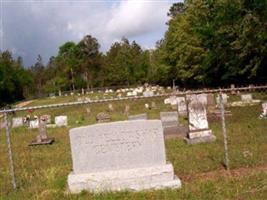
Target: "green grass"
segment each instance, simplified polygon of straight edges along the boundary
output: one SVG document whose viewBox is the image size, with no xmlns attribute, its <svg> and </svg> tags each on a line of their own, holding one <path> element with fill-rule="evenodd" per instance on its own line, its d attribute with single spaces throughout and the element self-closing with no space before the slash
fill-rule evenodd
<svg viewBox="0 0 267 200">
<path fill-rule="evenodd" d="M 78 195 L 71 195 L 66 193 L 66 178 L 72 167 L 68 132 L 69 128 L 95 123 L 95 118 L 96 114 L 103 111 L 107 111 L 107 104 L 100 103 L 92 105 L 69 107 L 54 109 L 47 109 L 36 111 L 32 114 L 68 115 L 69 121 L 69 127 L 65 128 L 48 129 L 48 135 L 55 138 L 55 144 L 48 146 L 44 146 L 28 147 L 28 143 L 37 136 L 37 130 L 30 130 L 26 128 L 22 128 L 12 129 L 11 137 L 18 188 L 17 192 L 12 190 L 8 168 L 4 130 L 0 130 L 0 199 L 267 199 L 267 173 L 254 171 L 244 176 L 225 177 L 220 174 L 218 170 L 223 169 L 223 139 L 220 121 L 211 122 L 210 126 L 217 138 L 216 142 L 196 145 L 192 146 L 186 145 L 182 139 L 169 139 L 165 141 L 167 158 L 174 166 L 175 174 L 181 178 L 183 186 L 178 190 L 167 190 L 136 192 L 102 193 L 100 194 L 82 193 Z M 250 169 L 267 164 L 267 120 L 259 120 L 258 117 L 261 111 L 260 105 L 248 107 L 227 108 L 232 111 L 233 116 L 226 118 L 229 145 L 230 169 L 236 169 L 247 167 Z M 159 118 L 159 112 L 171 110 L 171 108 L 163 104 L 163 99 L 155 99 L 132 101 L 124 101 L 113 103 L 115 111 L 110 113 L 112 121 L 123 120 L 127 118 L 123 113 L 126 104 L 130 105 L 130 114 L 137 114 L 147 112 L 150 119 L 154 119 Z M 218 177 L 209 179 L 204 177 L 196 179 L 196 175 L 215 170 L 218 171 Z M 152 101 L 156 102 L 157 108 L 152 110 L 145 110 L 144 104 Z M 24 115 L 28 112 L 15 113 L 18 117 Z M 90 107 L 91 113 L 86 113 L 86 107 Z M 36 106 L 41 102 L 35 101 Z"/>
</svg>

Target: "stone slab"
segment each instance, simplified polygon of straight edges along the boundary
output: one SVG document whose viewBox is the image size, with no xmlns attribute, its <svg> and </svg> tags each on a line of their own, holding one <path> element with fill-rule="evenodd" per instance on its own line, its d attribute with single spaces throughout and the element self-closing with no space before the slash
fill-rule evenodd
<svg viewBox="0 0 267 200">
<path fill-rule="evenodd" d="M 174 127 L 168 127 L 164 128 L 164 137 L 165 139 L 170 138 L 182 138 L 186 136 L 188 132 L 188 128 L 185 126 L 176 126 Z"/>
<path fill-rule="evenodd" d="M 202 137 L 204 137 L 208 136 L 212 134 L 212 132 L 209 128 L 208 130 L 203 130 L 193 131 L 188 133 L 188 137 L 191 139 Z"/>
<path fill-rule="evenodd" d="M 144 114 L 132 115 L 128 116 L 128 120 L 147 120 L 147 115 L 145 112 Z"/>
<path fill-rule="evenodd" d="M 45 139 L 41 140 L 43 141 L 33 140 L 32 141 L 29 145 L 29 146 L 44 145 L 52 144 L 54 142 L 54 138 L 49 138 Z"/>
<path fill-rule="evenodd" d="M 137 191 L 149 189 L 177 188 L 181 187 L 181 183 L 180 179 L 175 176 L 173 172 L 173 168 L 171 164 L 165 164 L 167 165 L 162 165 L 144 168 L 137 168 L 124 170 L 100 172 L 95 173 L 77 174 L 71 173 L 68 177 L 68 181 L 69 189 L 71 193 L 78 193 L 84 190 L 92 192 L 115 191 L 121 191 L 126 190 Z"/>
<path fill-rule="evenodd" d="M 192 144 L 190 145 L 201 143 L 214 142 L 216 140 L 216 136 L 215 136 L 211 134 L 211 135 L 208 136 L 195 138 L 191 139 L 187 137 L 184 138 L 184 140 L 185 140 L 187 144 Z"/>
</svg>

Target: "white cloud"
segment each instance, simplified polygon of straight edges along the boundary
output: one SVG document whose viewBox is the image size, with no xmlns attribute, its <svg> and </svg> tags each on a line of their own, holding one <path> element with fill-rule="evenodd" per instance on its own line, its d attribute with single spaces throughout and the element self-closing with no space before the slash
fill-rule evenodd
<svg viewBox="0 0 267 200">
<path fill-rule="evenodd" d="M 124 36 L 132 40 L 134 39 L 145 47 L 153 47 L 156 41 L 162 38 L 166 29 L 167 13 L 169 8 L 173 2 L 169 0 L 164 1 L 132 0 L 124 0 L 120 1 L 87 1 L 81 2 L 69 1 L 65 2 L 55 1 L 20 2 L 12 3 L 4 2 L 4 30 L 6 34 L 4 38 L 4 43 L 5 47 L 10 49 L 15 47 L 17 52 L 25 52 L 26 58 L 24 59 L 27 64 L 34 62 L 38 54 L 42 55 L 47 62 L 49 56 L 56 54 L 58 47 L 65 42 L 71 40 L 77 42 L 86 34 L 90 34 L 97 38 L 103 50 L 107 50 L 113 42 L 119 40 Z"/>
</svg>

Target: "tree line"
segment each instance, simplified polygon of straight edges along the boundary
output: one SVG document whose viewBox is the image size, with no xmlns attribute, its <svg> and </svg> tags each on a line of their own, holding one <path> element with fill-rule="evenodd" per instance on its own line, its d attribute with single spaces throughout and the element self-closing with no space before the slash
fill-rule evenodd
<svg viewBox="0 0 267 200">
<path fill-rule="evenodd" d="M 267 0 L 186 0 L 182 3 L 174 3 L 167 14 L 170 18 L 166 24 L 168 28 L 163 38 L 157 42 L 154 49 L 147 50 L 142 48 L 139 44 L 126 38 L 112 44 L 109 50 L 105 53 L 100 51 L 100 45 L 96 38 L 87 34 L 80 42 L 76 43 L 69 41 L 59 47 L 57 55 L 51 57 L 46 65 L 39 54 L 36 64 L 30 67 L 24 67 L 21 56 L 15 59 L 9 51 L 0 52 L 0 93 L 1 105 L 28 97 L 36 97 L 67 90 L 88 89 L 95 87 L 104 87 L 120 85 L 133 85 L 142 84 L 146 82 L 163 85 L 171 85 L 173 80 L 181 87 L 214 87 L 228 85 L 232 83 L 238 84 L 259 83 L 266 83 L 267 77 Z"/>
</svg>

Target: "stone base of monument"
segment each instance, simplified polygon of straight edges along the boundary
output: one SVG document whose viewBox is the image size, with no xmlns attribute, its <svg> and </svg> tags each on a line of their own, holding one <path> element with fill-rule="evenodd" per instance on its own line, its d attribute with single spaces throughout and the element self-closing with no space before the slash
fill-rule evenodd
<svg viewBox="0 0 267 200">
<path fill-rule="evenodd" d="M 188 128 L 185 126 L 173 126 L 171 127 L 164 127 L 163 132 L 164 130 L 164 137 L 167 138 L 179 138 L 183 137 L 182 138 L 186 136 L 188 131 Z"/>
<path fill-rule="evenodd" d="M 181 187 L 181 182 L 179 178 L 174 175 L 173 167 L 172 164 L 165 164 L 167 165 L 142 168 L 138 168 L 121 170 L 113 171 L 108 171 L 92 173 L 78 174 L 74 174 L 73 172 L 68 175 L 68 186 L 71 193 L 78 193 L 84 190 L 91 192 L 114 191 L 124 191 L 122 190 L 138 191 L 152 189 L 173 188 L 177 188 Z"/>
<path fill-rule="evenodd" d="M 189 132 L 187 137 L 184 138 L 184 140 L 185 140 L 187 144 L 196 144 L 201 143 L 212 142 L 216 140 L 216 136 L 213 135 L 211 130 L 207 129 L 203 130 L 197 130 Z"/>
<path fill-rule="evenodd" d="M 40 141 L 36 140 L 32 140 L 32 142 L 28 145 L 30 146 L 41 145 L 45 145 L 52 144 L 54 142 L 54 138 L 46 138 L 48 139 L 43 139 Z"/>
</svg>

